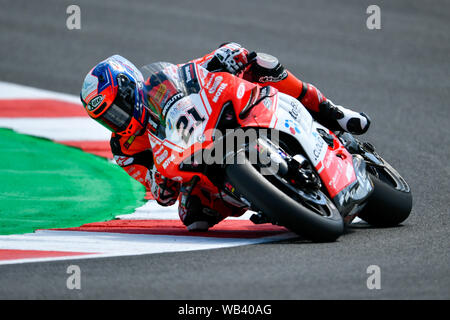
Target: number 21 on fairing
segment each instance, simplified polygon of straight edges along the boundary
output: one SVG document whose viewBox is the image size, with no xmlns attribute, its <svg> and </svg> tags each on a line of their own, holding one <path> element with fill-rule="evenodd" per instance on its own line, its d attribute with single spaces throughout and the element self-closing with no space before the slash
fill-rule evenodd
<svg viewBox="0 0 450 320">
<path fill-rule="evenodd" d="M 179 130 L 183 141 L 187 144 L 192 134 L 196 127 L 203 123 L 207 119 L 201 116 L 195 107 L 193 106 L 186 111 L 186 114 L 181 115 L 178 119 L 175 126 L 177 130 Z"/>
</svg>

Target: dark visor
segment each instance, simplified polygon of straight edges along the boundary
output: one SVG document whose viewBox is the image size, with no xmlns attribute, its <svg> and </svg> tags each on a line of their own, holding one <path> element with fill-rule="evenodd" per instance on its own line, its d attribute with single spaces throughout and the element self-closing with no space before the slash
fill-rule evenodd
<svg viewBox="0 0 450 320">
<path fill-rule="evenodd" d="M 119 75 L 117 79 L 118 85 L 118 91 L 117 95 L 115 99 L 111 105 L 102 115 L 98 120 L 102 124 L 117 133 L 125 130 L 128 126 L 131 121 L 133 115 L 133 111 L 135 102 L 135 84 L 128 79 L 125 75 Z"/>
</svg>

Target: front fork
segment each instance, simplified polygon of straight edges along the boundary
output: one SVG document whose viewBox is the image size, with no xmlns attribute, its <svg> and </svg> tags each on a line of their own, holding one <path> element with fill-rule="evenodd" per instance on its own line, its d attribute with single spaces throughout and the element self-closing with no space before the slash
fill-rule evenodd
<svg viewBox="0 0 450 320">
<path fill-rule="evenodd" d="M 348 151 L 352 154 L 357 154 L 362 156 L 367 163 L 371 165 L 380 166 L 384 165 L 384 164 L 380 156 L 376 153 L 375 148 L 371 143 L 367 142 L 361 142 L 358 140 L 351 134 L 347 132 L 338 132 L 336 135 L 341 142 Z"/>
</svg>

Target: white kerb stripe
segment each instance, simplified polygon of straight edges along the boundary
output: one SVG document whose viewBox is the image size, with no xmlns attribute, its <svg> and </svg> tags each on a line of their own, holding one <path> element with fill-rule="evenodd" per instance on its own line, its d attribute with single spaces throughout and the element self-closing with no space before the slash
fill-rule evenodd
<svg viewBox="0 0 450 320">
<path fill-rule="evenodd" d="M 44 99 L 53 99 L 79 104 L 81 103 L 79 96 L 62 93 L 55 92 L 31 87 L 5 82 L 0 82 L 0 99 L 37 99 L 35 98 Z"/>
<path fill-rule="evenodd" d="M 111 134 L 108 130 L 88 117 L 69 117 L 67 118 L 0 118 L 0 127 L 12 129 L 20 133 L 47 138 L 56 141 L 109 141 Z"/>
</svg>

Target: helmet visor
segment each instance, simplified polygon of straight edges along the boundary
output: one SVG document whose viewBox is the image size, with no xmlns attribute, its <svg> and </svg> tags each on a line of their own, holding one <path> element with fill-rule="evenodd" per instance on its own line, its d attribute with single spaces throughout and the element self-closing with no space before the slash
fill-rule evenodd
<svg viewBox="0 0 450 320">
<path fill-rule="evenodd" d="M 117 95 L 115 99 L 111 105 L 102 115 L 98 121 L 105 126 L 114 132 L 118 133 L 126 130 L 132 119 L 135 102 L 135 91 L 136 87 L 135 83 L 130 81 L 125 75 L 120 75 L 117 80 L 118 84 L 118 91 Z"/>
</svg>

